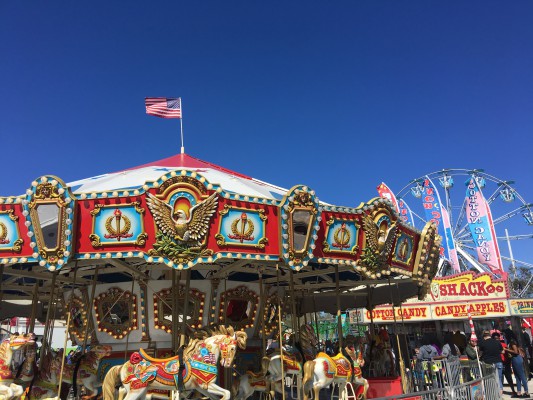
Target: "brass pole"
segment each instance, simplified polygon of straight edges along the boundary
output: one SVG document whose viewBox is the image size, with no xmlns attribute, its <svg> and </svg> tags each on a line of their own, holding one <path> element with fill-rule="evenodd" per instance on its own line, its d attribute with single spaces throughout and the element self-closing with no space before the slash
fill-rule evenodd
<svg viewBox="0 0 533 400">
<path fill-rule="evenodd" d="M 172 273 L 172 322 L 171 326 L 172 334 L 172 348 L 174 352 L 177 352 L 178 346 L 178 342 L 177 338 L 178 332 L 178 317 L 179 313 L 178 304 L 178 296 L 179 288 L 177 276 L 177 270 L 173 268 Z M 163 318 L 163 316 L 159 316 L 159 318 Z"/>
<path fill-rule="evenodd" d="M 129 339 L 131 331 L 128 331 L 126 338 L 126 344 L 124 354 L 124 361 L 128 360 L 127 359 L 127 355 L 129 344 Z M 135 278 L 132 274 L 131 276 L 132 280 L 131 294 L 133 297 L 134 290 Z"/>
<path fill-rule="evenodd" d="M 67 317 L 66 328 L 66 332 L 64 342 L 63 352 L 62 356 L 60 373 L 57 392 L 59 395 L 61 392 L 61 387 L 62 385 L 64 368 L 66 355 L 68 336 L 69 328 L 71 317 L 71 313 L 69 308 Z"/>
<path fill-rule="evenodd" d="M 397 326 L 397 322 L 395 312 L 392 290 L 390 292 L 390 296 L 393 315 L 394 323 L 394 328 L 399 356 L 399 362 L 400 374 L 402 382 L 402 387 L 403 393 L 407 393 L 407 378 L 405 374 L 405 365 L 401 351 L 399 338 Z M 390 276 L 388 279 L 389 289 L 391 288 Z M 401 307 L 401 302 L 400 304 L 400 311 L 403 319 L 403 313 Z"/>
<path fill-rule="evenodd" d="M 37 279 L 36 282 L 34 286 L 32 297 L 32 307 L 30 319 L 30 323 L 26 328 L 26 333 L 33 332 L 34 332 L 36 316 L 37 312 L 38 300 L 38 292 L 39 282 Z"/>
<path fill-rule="evenodd" d="M 335 267 L 336 290 L 336 294 L 337 314 L 337 327 L 339 347 L 339 352 L 343 347 L 343 339 L 342 322 L 341 311 L 340 298 L 339 277 L 338 264 L 336 264 Z"/>
<path fill-rule="evenodd" d="M 91 295 L 89 300 L 86 325 L 85 328 L 83 344 L 82 350 L 82 354 L 85 354 L 87 346 L 88 337 L 89 329 L 89 319 L 92 314 L 91 313 L 91 307 L 93 307 L 95 292 L 97 281 L 99 269 L 100 265 L 97 265 L 93 277 L 93 279 L 91 291 Z"/>
<path fill-rule="evenodd" d="M 191 275 L 191 270 L 187 268 L 186 275 L 186 280 L 184 300 L 183 310 L 182 321 L 180 332 L 180 347 L 185 345 L 186 338 L 187 316 L 188 316 L 189 300 L 190 283 Z"/>
<path fill-rule="evenodd" d="M 264 296 L 263 277 L 260 269 L 258 274 L 259 278 L 260 301 L 262 305 L 260 312 L 260 328 L 262 349 L 262 353 L 263 357 L 266 356 L 266 336 L 265 315 L 266 299 Z"/>
<path fill-rule="evenodd" d="M 291 344 L 295 345 L 295 342 L 299 342 L 299 333 L 297 332 L 296 319 L 296 303 L 294 285 L 294 273 L 291 269 L 290 272 L 290 278 L 289 285 L 291 296 L 291 300 L 292 318 L 291 318 L 293 333 L 293 343 Z"/>
<path fill-rule="evenodd" d="M 279 293 L 279 267 L 280 266 L 276 265 L 277 290 L 278 305 L 278 319 L 279 339 L 279 343 L 281 367 L 281 380 L 282 396 L 282 400 L 285 400 L 285 392 L 284 367 L 283 358 L 284 354 L 283 347 L 282 324 L 281 305 L 281 299 Z"/>
<path fill-rule="evenodd" d="M 56 278 L 59 271 L 55 271 L 52 275 L 51 289 L 46 318 L 45 327 L 43 334 L 41 350 L 40 355 L 41 359 L 47 353 L 48 349 L 48 341 L 47 339 L 50 328 L 49 323 L 50 325 L 50 320 L 52 309 L 52 304 L 54 300 L 55 284 Z"/>
</svg>

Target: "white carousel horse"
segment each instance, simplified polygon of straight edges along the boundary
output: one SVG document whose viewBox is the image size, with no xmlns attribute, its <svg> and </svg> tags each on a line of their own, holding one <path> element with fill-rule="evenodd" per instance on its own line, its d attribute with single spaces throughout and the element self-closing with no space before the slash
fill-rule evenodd
<svg viewBox="0 0 533 400">
<path fill-rule="evenodd" d="M 255 391 L 262 392 L 270 391 L 272 384 L 274 385 L 274 390 L 279 393 L 282 393 L 282 389 L 281 380 L 271 383 L 267 377 L 268 369 L 270 361 L 270 357 L 262 357 L 262 369 L 258 374 L 251 371 L 248 371 L 238 378 L 234 380 L 234 385 L 233 390 L 236 400 L 245 400 L 252 395 Z"/>
<path fill-rule="evenodd" d="M 337 354 L 336 356 L 332 357 L 321 351 L 313 361 L 307 361 L 304 365 L 304 376 L 303 380 L 304 400 L 308 400 L 311 389 L 314 394 L 314 399 L 319 399 L 319 391 L 333 383 L 339 386 L 339 394 L 344 394 L 346 383 L 349 382 L 352 376 L 352 368 L 351 361 L 346 358 L 342 353 Z"/>
<path fill-rule="evenodd" d="M 217 362 L 220 357 L 220 364 L 226 368 L 231 368 L 238 347 L 242 349 L 246 347 L 247 334 L 242 331 L 235 332 L 232 327 L 221 326 L 209 333 L 205 332 L 203 337 L 191 340 L 183 352 L 184 367 L 183 386 L 185 391 L 195 390 L 208 397 L 221 396 L 221 400 L 229 400 L 231 392 L 215 384 L 218 373 Z M 115 388 L 121 383 L 126 394 L 125 400 L 145 399 L 149 389 L 178 390 L 178 374 L 182 372 L 178 356 L 164 359 L 151 358 L 141 348 L 140 351 L 132 354 L 129 361 L 122 365 L 112 367 L 106 375 L 103 385 L 103 400 L 111 400 L 115 399 Z"/>
<path fill-rule="evenodd" d="M 17 350 L 23 350 L 25 346 L 31 343 L 35 344 L 35 336 L 33 333 L 25 334 L 20 334 L 16 333 L 11 335 L 0 344 L 0 400 L 6 400 L 17 399 L 21 397 L 24 390 L 22 386 L 14 383 L 15 378 L 11 369 L 11 364 L 13 356 L 13 352 Z"/>
</svg>

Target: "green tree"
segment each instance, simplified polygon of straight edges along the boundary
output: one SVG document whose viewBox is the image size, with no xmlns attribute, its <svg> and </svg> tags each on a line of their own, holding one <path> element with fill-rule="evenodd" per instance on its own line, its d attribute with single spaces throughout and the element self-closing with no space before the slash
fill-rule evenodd
<svg viewBox="0 0 533 400">
<path fill-rule="evenodd" d="M 533 296 L 533 285 L 532 274 L 529 268 L 523 267 L 516 267 L 514 271 L 509 272 L 509 283 L 512 297 L 528 298 Z"/>
</svg>

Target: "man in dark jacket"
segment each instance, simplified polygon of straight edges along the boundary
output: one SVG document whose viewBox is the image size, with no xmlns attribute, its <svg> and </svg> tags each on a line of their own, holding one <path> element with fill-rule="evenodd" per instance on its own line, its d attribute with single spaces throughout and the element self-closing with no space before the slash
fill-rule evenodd
<svg viewBox="0 0 533 400">
<path fill-rule="evenodd" d="M 502 346 L 500 342 L 500 333 L 494 332 L 491 337 L 491 333 L 487 330 L 483 332 L 483 340 L 479 344 L 480 360 L 487 364 L 492 364 L 496 369 L 498 373 L 500 386 L 500 392 L 503 393 L 503 365 L 501 355 L 504 351 Z"/>
</svg>

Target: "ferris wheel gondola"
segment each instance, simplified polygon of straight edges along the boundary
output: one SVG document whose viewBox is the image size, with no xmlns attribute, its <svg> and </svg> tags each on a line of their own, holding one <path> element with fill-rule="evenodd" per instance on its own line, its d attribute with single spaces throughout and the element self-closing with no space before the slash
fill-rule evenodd
<svg viewBox="0 0 533 400">
<path fill-rule="evenodd" d="M 445 275 L 472 270 L 501 276 L 508 272 L 513 277 L 519 267 L 529 269 L 533 268 L 533 263 L 524 259 L 525 249 L 533 243 L 533 204 L 527 202 L 516 189 L 514 181 L 500 179 L 480 169 L 471 170 L 465 169 L 443 169 L 412 180 L 396 194 L 398 200 L 408 202 L 411 207 L 412 223 L 418 228 L 429 219 L 427 211 L 430 207 L 426 201 L 429 188 L 433 188 L 437 193 L 442 214 L 448 214 L 449 228 L 446 233 L 449 244 L 457 254 L 457 266 L 453 266 L 453 257 L 442 257 L 439 270 L 439 275 Z M 491 221 L 492 236 L 484 234 L 475 238 L 475 226 L 470 212 L 478 206 L 485 206 Z M 490 237 L 498 258 L 492 268 L 480 255 L 480 246 L 484 246 Z M 474 190 L 477 203 L 473 204 L 467 193 L 467 186 Z M 514 294 L 523 295 L 527 288 L 522 287 Z M 521 253 L 519 257 L 513 256 L 513 246 Z M 500 266 L 502 271 L 495 270 L 494 265 Z"/>
</svg>

